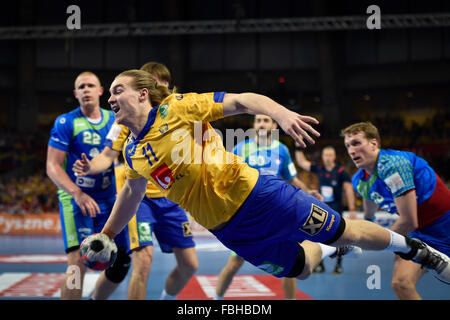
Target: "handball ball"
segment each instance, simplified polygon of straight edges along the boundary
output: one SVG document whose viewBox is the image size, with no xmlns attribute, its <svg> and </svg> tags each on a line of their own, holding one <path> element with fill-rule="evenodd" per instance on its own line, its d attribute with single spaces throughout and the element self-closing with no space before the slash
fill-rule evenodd
<svg viewBox="0 0 450 320">
<path fill-rule="evenodd" d="M 117 256 L 117 247 L 113 240 L 106 235 L 102 233 L 97 233 L 87 237 L 81 244 L 80 249 L 80 253 L 82 262 L 89 268 L 95 270 L 104 270 L 110 267 L 114 262 Z"/>
</svg>

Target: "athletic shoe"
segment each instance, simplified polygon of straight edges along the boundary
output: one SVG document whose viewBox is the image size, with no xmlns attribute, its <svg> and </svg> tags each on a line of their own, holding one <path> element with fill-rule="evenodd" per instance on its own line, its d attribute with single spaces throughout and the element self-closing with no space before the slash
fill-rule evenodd
<svg viewBox="0 0 450 320">
<path fill-rule="evenodd" d="M 321 273 L 325 272 L 325 268 L 322 260 L 320 263 L 321 264 L 319 264 L 313 269 L 313 273 Z"/>
<path fill-rule="evenodd" d="M 435 249 L 418 239 L 414 238 L 405 237 L 407 244 L 411 247 L 411 251 L 408 253 L 396 253 L 401 257 L 406 260 L 411 260 L 419 264 L 424 268 L 431 272 L 437 279 L 447 284 L 450 284 L 450 258 L 446 255 Z"/>
<path fill-rule="evenodd" d="M 359 258 L 362 254 L 362 250 L 360 247 L 349 245 L 345 246 L 337 247 L 337 249 L 335 253 L 330 256 L 330 258 L 335 258 L 339 256 L 340 257 L 345 256 L 349 258 Z"/>
<path fill-rule="evenodd" d="M 333 274 L 342 274 L 343 270 L 342 266 L 340 262 L 337 262 L 333 271 Z"/>
</svg>

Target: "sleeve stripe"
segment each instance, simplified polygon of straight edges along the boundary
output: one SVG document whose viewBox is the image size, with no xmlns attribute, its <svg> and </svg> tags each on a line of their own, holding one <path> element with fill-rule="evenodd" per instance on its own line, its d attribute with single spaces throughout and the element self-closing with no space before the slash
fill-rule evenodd
<svg viewBox="0 0 450 320">
<path fill-rule="evenodd" d="M 227 93 L 225 92 L 214 92 L 214 96 L 213 98 L 214 102 L 219 103 L 223 103 L 224 95 Z"/>
</svg>

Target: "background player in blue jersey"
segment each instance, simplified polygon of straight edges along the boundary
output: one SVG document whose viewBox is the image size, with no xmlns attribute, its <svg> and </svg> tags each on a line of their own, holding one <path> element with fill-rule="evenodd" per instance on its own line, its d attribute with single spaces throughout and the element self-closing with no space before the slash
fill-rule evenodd
<svg viewBox="0 0 450 320">
<path fill-rule="evenodd" d="M 349 215 L 352 219 L 356 218 L 355 203 L 355 197 L 352 185 L 349 176 L 342 165 L 337 165 L 336 160 L 336 152 L 333 146 L 327 146 L 322 149 L 321 155 L 322 163 L 310 162 L 298 146 L 296 150 L 295 154 L 298 165 L 304 170 L 317 174 L 319 182 L 319 189 L 325 203 L 333 209 L 342 215 L 343 211 L 342 195 L 342 191 L 344 188 L 349 210 Z M 338 255 L 336 262 L 334 273 L 338 274 L 342 273 L 342 257 Z M 325 269 L 322 261 L 314 270 L 314 272 L 324 272 Z"/>
<path fill-rule="evenodd" d="M 381 140 L 377 128 L 368 122 L 352 124 L 342 131 L 348 153 L 359 171 L 352 178 L 352 183 L 356 191 L 362 196 L 365 216 L 369 219 L 373 217 L 378 207 L 391 213 L 396 213 L 400 216 L 391 227 L 393 231 L 419 239 L 445 254 L 450 255 L 450 191 L 426 161 L 412 153 L 387 149 L 381 149 Z M 417 282 L 426 271 L 418 264 L 402 259 L 403 255 L 395 258 L 392 281 L 391 285 L 399 299 L 421 299 L 416 289 Z"/>
<path fill-rule="evenodd" d="M 264 115 L 255 115 L 253 128 L 257 131 L 255 138 L 240 142 L 233 150 L 233 153 L 241 157 L 250 166 L 256 169 L 263 175 L 270 175 L 281 178 L 298 187 L 305 190 L 307 189 L 304 183 L 297 178 L 297 171 L 289 153 L 287 146 L 272 137 L 272 130 L 277 129 L 277 124 L 271 117 Z M 227 263 L 220 273 L 216 288 L 216 294 L 215 299 L 222 299 L 233 278 L 244 262 L 244 259 L 238 256 L 232 251 Z M 295 299 L 297 286 L 297 278 L 285 278 L 281 279 L 286 299 Z"/>
<path fill-rule="evenodd" d="M 161 299 L 176 299 L 177 294 L 182 290 L 198 268 L 198 262 L 195 250 L 195 245 L 186 212 L 176 204 L 166 199 L 156 187 L 150 185 L 147 189 L 146 195 L 141 203 L 134 219 L 129 228 L 130 249 L 132 253 L 132 269 L 128 289 L 128 300 L 146 300 L 148 278 L 152 267 L 154 247 L 152 233 L 156 236 L 161 250 L 165 253 L 174 253 L 177 263 L 166 279 L 164 289 L 161 294 Z M 90 174 L 98 174 L 109 168 L 114 161 L 118 159 L 129 132 L 128 128 L 115 125 L 111 131 L 120 130 L 120 132 L 108 134 L 107 141 L 109 141 L 99 156 L 91 160 L 79 160 L 75 162 L 74 169 L 81 177 Z M 171 82 L 171 74 L 165 65 L 155 62 L 147 62 L 140 69 L 149 72 L 158 84 L 168 87 Z M 120 176 L 116 173 L 116 179 Z M 134 229 L 136 234 L 132 233 Z"/>
<path fill-rule="evenodd" d="M 82 283 L 86 269 L 80 258 L 79 248 L 82 241 L 91 234 L 100 232 L 108 218 L 114 204 L 116 191 L 114 173 L 112 166 L 100 175 L 81 177 L 77 177 L 72 170 L 72 165 L 84 153 L 90 158 L 94 157 L 102 151 L 106 136 L 115 119 L 114 112 L 100 108 L 100 97 L 103 93 L 103 89 L 97 76 L 91 72 L 83 72 L 76 78 L 75 83 L 74 95 L 81 105 L 68 113 L 62 115 L 57 118 L 51 131 L 47 155 L 47 174 L 58 187 L 58 192 L 61 224 L 65 249 L 68 260 L 68 267 L 65 279 L 62 284 L 61 299 L 80 299 L 82 295 Z M 93 297 L 95 299 L 106 299 L 125 277 L 127 272 L 130 259 L 123 251 L 127 247 L 126 229 L 124 229 L 115 241 L 119 249 L 118 260 L 113 266 L 103 272 L 97 281 Z M 73 266 L 78 266 L 81 278 L 81 286 L 78 288 L 68 284 L 74 272 Z"/>
</svg>

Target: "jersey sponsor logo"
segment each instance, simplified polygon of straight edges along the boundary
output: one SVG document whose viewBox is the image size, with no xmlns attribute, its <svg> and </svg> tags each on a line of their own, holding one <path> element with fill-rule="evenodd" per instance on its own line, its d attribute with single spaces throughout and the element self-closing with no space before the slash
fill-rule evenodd
<svg viewBox="0 0 450 320">
<path fill-rule="evenodd" d="M 168 189 L 174 180 L 173 173 L 171 169 L 164 163 L 151 173 L 151 177 L 164 189 Z"/>
<path fill-rule="evenodd" d="M 398 172 L 395 172 L 395 173 L 385 179 L 384 181 L 388 186 L 393 194 L 405 187 L 404 181 L 403 180 Z"/>
<path fill-rule="evenodd" d="M 147 242 L 152 241 L 152 237 L 151 226 L 149 222 L 139 222 L 138 225 L 139 241 L 142 242 Z"/>
<path fill-rule="evenodd" d="M 93 188 L 95 184 L 95 179 L 90 178 L 86 177 L 77 177 L 76 182 L 77 185 L 81 187 L 89 188 Z"/>
<path fill-rule="evenodd" d="M 324 225 L 327 220 L 328 215 L 328 211 L 325 210 L 314 204 L 312 204 L 310 213 L 304 224 L 300 229 L 302 231 L 310 235 L 311 236 L 313 236 L 319 233 L 322 229 Z"/>
<path fill-rule="evenodd" d="M 183 233 L 184 237 L 188 237 L 193 235 L 192 232 L 190 225 L 190 223 L 188 222 L 183 222 L 182 225 Z"/>
<path fill-rule="evenodd" d="M 333 213 L 331 219 L 330 223 L 326 229 L 326 231 L 330 231 L 330 230 L 333 225 L 335 221 L 335 216 Z"/>
<path fill-rule="evenodd" d="M 167 116 L 168 112 L 169 103 L 168 105 L 168 103 L 165 104 L 160 106 L 159 110 L 160 112 L 161 118 L 163 119 Z"/>
<path fill-rule="evenodd" d="M 89 154 L 89 155 L 91 158 L 95 158 L 96 156 L 100 154 L 100 153 L 99 149 L 94 147 L 95 148 L 90 149 Z"/>
<path fill-rule="evenodd" d="M 179 101 L 183 99 L 183 94 L 177 94 L 176 96 L 175 94 L 175 99 Z"/>
<path fill-rule="evenodd" d="M 257 266 L 260 269 L 275 276 L 276 275 L 280 274 L 284 269 L 284 267 L 277 265 L 269 261 L 264 261 L 263 263 Z"/>
</svg>

